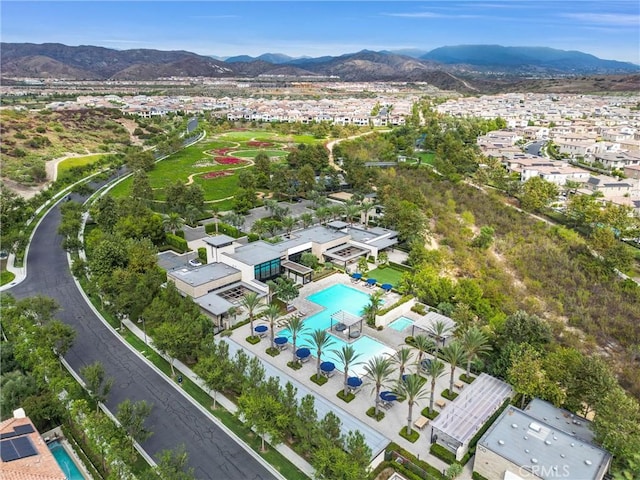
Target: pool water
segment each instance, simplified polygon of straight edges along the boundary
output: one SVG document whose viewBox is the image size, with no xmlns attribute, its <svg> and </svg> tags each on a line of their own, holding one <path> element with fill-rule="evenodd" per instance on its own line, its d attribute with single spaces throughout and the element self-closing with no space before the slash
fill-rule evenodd
<svg viewBox="0 0 640 480">
<path fill-rule="evenodd" d="M 311 333 L 317 329 L 325 330 L 331 327 L 331 314 L 341 310 L 359 316 L 364 306 L 369 303 L 369 295 L 363 292 L 342 284 L 337 284 L 307 297 L 307 299 L 324 307 L 324 310 L 303 320 L 307 330 L 296 339 L 296 348 L 307 347 L 311 349 L 311 353 L 315 356 L 316 350 L 312 347 Z M 332 351 L 341 350 L 344 345 L 352 345 L 354 349 L 359 355 L 355 362 L 362 362 L 355 366 L 350 366 L 349 374 L 363 375 L 363 365 L 371 358 L 387 353 L 393 355 L 395 350 L 367 336 L 362 336 L 350 344 L 336 335 L 330 334 L 333 342 L 327 349 L 322 352 L 322 360 L 334 362 L 338 370 L 344 371 L 344 365 L 340 362 Z M 291 342 L 291 336 L 288 330 L 279 331 L 277 336 L 286 336 Z M 360 329 L 359 324 L 355 324 L 351 329 Z"/>
<path fill-rule="evenodd" d="M 410 326 L 411 326 L 415 323 L 412 320 L 406 317 L 399 317 L 399 318 L 395 320 L 391 323 L 388 326 L 388 327 L 397 331 L 403 331 Z"/>
<path fill-rule="evenodd" d="M 68 480 L 86 480 L 79 470 L 75 463 L 69 455 L 63 445 L 59 441 L 55 441 L 48 444 L 49 449 L 53 455 L 61 469 L 66 476 Z"/>
</svg>

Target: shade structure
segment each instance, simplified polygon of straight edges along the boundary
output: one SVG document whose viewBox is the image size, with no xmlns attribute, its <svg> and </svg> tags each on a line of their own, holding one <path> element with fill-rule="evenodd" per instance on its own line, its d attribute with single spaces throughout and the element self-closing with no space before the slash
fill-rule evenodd
<svg viewBox="0 0 640 480">
<path fill-rule="evenodd" d="M 266 325 L 259 325 L 255 327 L 254 330 L 257 333 L 263 333 L 267 332 L 268 328 Z"/>
<path fill-rule="evenodd" d="M 357 388 L 361 386 L 362 386 L 363 382 L 359 377 L 349 377 L 347 381 L 348 386 L 352 388 Z"/>
<path fill-rule="evenodd" d="M 388 283 L 385 283 L 381 285 L 381 288 L 386 291 L 390 291 L 393 287 L 393 285 Z"/>
<path fill-rule="evenodd" d="M 377 283 L 377 279 L 373 278 L 368 278 L 367 280 L 367 284 L 371 285 L 375 285 Z"/>
<path fill-rule="evenodd" d="M 352 274 L 352 278 L 358 280 L 362 278 L 362 273 L 359 273 L 357 272 Z"/>
<path fill-rule="evenodd" d="M 387 402 L 391 402 L 397 400 L 397 395 L 392 392 L 388 391 L 384 391 L 380 393 L 380 397 L 383 401 Z"/>
<path fill-rule="evenodd" d="M 274 339 L 274 343 L 277 345 L 283 345 L 287 343 L 288 341 L 287 337 L 277 337 Z"/>
<path fill-rule="evenodd" d="M 309 357 L 311 352 L 309 348 L 304 347 L 302 348 L 297 349 L 296 354 L 297 357 L 301 359 Z"/>
<path fill-rule="evenodd" d="M 328 373 L 334 371 L 335 369 L 335 365 L 333 362 L 327 361 L 325 361 L 321 363 L 320 367 L 321 371 Z"/>
</svg>

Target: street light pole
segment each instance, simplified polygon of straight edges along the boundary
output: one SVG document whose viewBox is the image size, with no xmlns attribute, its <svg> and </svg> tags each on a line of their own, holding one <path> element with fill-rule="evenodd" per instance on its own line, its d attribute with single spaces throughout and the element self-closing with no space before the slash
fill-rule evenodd
<svg viewBox="0 0 640 480">
<path fill-rule="evenodd" d="M 138 319 L 138 323 L 142 323 L 143 327 L 144 337 L 144 341 L 145 345 L 148 345 L 147 342 L 146 326 L 144 317 L 141 317 L 139 321 Z"/>
</svg>

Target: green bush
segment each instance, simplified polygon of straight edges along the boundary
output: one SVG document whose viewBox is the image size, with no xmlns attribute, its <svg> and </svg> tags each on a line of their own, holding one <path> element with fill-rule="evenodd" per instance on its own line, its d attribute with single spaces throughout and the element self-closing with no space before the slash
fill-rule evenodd
<svg viewBox="0 0 640 480">
<path fill-rule="evenodd" d="M 279 355 L 280 354 L 280 350 L 278 348 L 270 347 L 266 349 L 266 353 L 272 357 L 275 357 Z"/>
<path fill-rule="evenodd" d="M 207 251 L 205 247 L 199 247 L 197 251 L 198 251 L 198 257 L 201 262 L 201 263 L 205 264 L 209 263 L 207 261 Z"/>
<path fill-rule="evenodd" d="M 459 394 L 455 392 L 450 392 L 449 389 L 445 389 L 442 393 L 441 395 L 446 399 L 450 400 L 454 400 Z"/>
<path fill-rule="evenodd" d="M 337 397 L 344 401 L 344 402 L 348 403 L 355 399 L 355 394 L 349 391 L 345 397 L 342 389 L 337 393 Z"/>
<path fill-rule="evenodd" d="M 488 479 L 477 472 L 473 471 L 475 472 L 472 472 L 472 479 L 475 480 L 488 480 Z"/>
<path fill-rule="evenodd" d="M 246 338 L 246 341 L 252 345 L 255 345 L 260 342 L 260 338 L 261 337 L 252 335 Z"/>
<path fill-rule="evenodd" d="M 378 314 L 380 316 L 384 315 L 393 309 L 407 302 L 413 298 L 413 296 L 411 295 L 403 295 L 397 302 L 390 306 L 386 308 L 380 310 Z"/>
<path fill-rule="evenodd" d="M 477 377 L 469 376 L 468 378 L 466 374 L 461 374 L 459 378 L 462 381 L 468 384 L 471 384 L 476 378 Z"/>
<path fill-rule="evenodd" d="M 449 464 L 456 462 L 455 454 L 454 454 L 441 445 L 437 444 L 438 443 L 433 443 L 430 448 L 430 453 Z"/>
<path fill-rule="evenodd" d="M 417 459 L 412 453 L 399 446 L 397 443 L 391 442 L 388 446 L 386 450 L 388 452 L 395 452 L 407 459 L 413 464 L 418 467 L 427 472 L 427 474 L 437 479 L 444 479 L 444 478 L 440 470 L 434 467 L 428 463 L 422 460 Z M 393 463 L 397 465 L 397 462 L 390 462 Z M 409 471 L 405 466 L 405 470 Z M 415 478 L 423 478 L 421 477 L 414 477 Z"/>
<path fill-rule="evenodd" d="M 184 253 L 188 250 L 188 246 L 186 240 L 170 233 L 166 233 L 166 241 L 169 246 L 173 249 L 179 253 Z"/>
<path fill-rule="evenodd" d="M 375 412 L 375 407 L 371 407 L 366 411 L 366 415 L 374 419 L 379 422 L 380 421 L 384 418 L 385 414 L 384 412 L 380 411 L 378 413 L 376 417 Z"/>
<path fill-rule="evenodd" d="M 406 271 L 407 272 L 411 272 L 414 270 L 413 267 L 407 265 L 399 264 L 395 262 L 388 262 L 388 265 L 398 270 Z"/>
<path fill-rule="evenodd" d="M 294 370 L 298 370 L 302 368 L 302 363 L 298 361 L 289 361 L 286 365 Z"/>
<path fill-rule="evenodd" d="M 412 430 L 410 435 L 407 434 L 407 430 L 406 426 L 402 427 L 399 433 L 400 436 L 405 439 L 412 443 L 416 442 L 420 436 L 420 435 L 416 430 Z"/>
<path fill-rule="evenodd" d="M 415 305 L 411 307 L 411 311 L 412 311 L 421 315 L 425 315 L 426 313 L 426 309 L 424 305 L 422 304 L 415 304 Z"/>
<path fill-rule="evenodd" d="M 434 420 L 439 414 L 439 412 L 434 409 L 435 410 L 430 410 L 429 407 L 425 407 L 421 412 L 421 416 L 422 415 L 430 419 L 430 420 Z"/>
<path fill-rule="evenodd" d="M 175 235 L 183 239 L 185 238 L 185 232 L 182 230 L 176 230 Z"/>
<path fill-rule="evenodd" d="M 320 386 L 324 385 L 328 382 L 328 378 L 325 376 L 319 376 L 315 374 L 310 377 L 311 381 L 316 384 Z"/>
<path fill-rule="evenodd" d="M 218 225 L 218 230 L 219 234 L 225 234 L 231 237 L 236 238 L 243 235 L 241 231 L 230 225 L 225 223 L 219 222 Z M 216 228 L 215 223 L 205 224 L 205 232 L 209 234 L 215 234 Z"/>
</svg>

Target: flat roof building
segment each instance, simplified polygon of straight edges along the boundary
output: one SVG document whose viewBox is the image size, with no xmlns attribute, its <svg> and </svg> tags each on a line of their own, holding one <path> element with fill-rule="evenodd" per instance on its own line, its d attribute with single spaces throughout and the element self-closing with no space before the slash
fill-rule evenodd
<svg viewBox="0 0 640 480">
<path fill-rule="evenodd" d="M 550 424 L 528 414 L 514 406 L 510 405 L 489 429 L 477 444 L 474 466 L 474 470 L 489 480 L 501 480 L 508 478 L 516 480 L 534 478 L 544 480 L 567 478 L 578 480 L 602 480 L 609 468 L 612 456 L 604 450 L 576 436 L 567 433 L 557 426 L 563 426 L 554 421 Z M 539 408 L 534 405 L 533 412 L 539 412 Z"/>
</svg>

